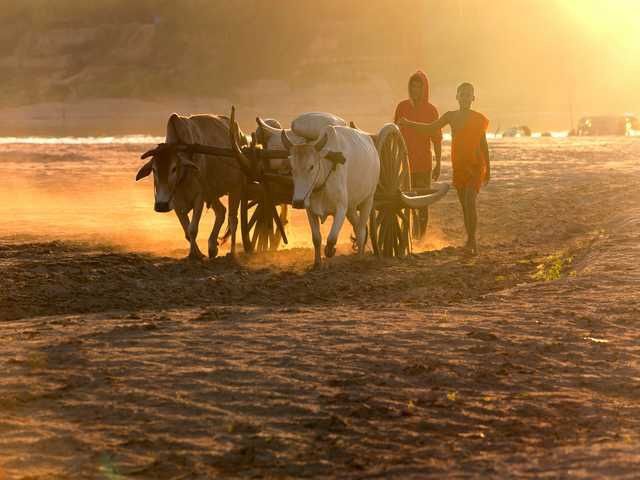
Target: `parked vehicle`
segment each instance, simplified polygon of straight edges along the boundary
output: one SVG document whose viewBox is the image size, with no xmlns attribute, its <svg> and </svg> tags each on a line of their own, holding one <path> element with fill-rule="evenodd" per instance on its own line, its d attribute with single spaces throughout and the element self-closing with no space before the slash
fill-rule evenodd
<svg viewBox="0 0 640 480">
<path fill-rule="evenodd" d="M 640 125 L 636 116 L 629 115 L 603 115 L 599 116 L 589 116 L 581 118 L 578 124 L 577 131 L 577 135 L 582 136 L 607 135 L 629 135 L 634 131 L 640 130 Z"/>
<path fill-rule="evenodd" d="M 511 127 L 505 130 L 502 134 L 502 138 L 511 137 L 530 137 L 532 133 L 530 128 L 526 125 L 517 126 Z"/>
</svg>

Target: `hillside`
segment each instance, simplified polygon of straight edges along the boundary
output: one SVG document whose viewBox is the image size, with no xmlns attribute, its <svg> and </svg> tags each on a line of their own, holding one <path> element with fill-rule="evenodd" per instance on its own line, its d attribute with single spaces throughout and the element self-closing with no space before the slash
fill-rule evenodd
<svg viewBox="0 0 640 480">
<path fill-rule="evenodd" d="M 356 2 L 347 4 L 332 0 L 309 8 L 308 2 L 280 2 L 245 0 L 235 2 L 139 0 L 103 0 L 89 4 L 77 0 L 0 2 L 0 84 L 0 134 L 96 134 L 136 132 L 161 133 L 167 112 L 227 111 L 231 102 L 243 107 L 240 119 L 250 120 L 256 112 L 285 119 L 298 110 L 319 109 L 336 111 L 374 127 L 390 116 L 397 97 L 404 94 L 406 76 L 416 68 L 415 53 L 426 43 L 413 41 L 410 34 L 388 36 L 388 27 L 405 23 L 408 10 L 375 1 L 363 10 Z M 397 48 L 399 44 L 411 45 L 410 49 Z"/>
<path fill-rule="evenodd" d="M 387 77 L 390 62 L 401 63 L 403 54 L 393 50 L 382 37 L 364 42 L 363 33 L 378 30 L 395 10 L 381 3 L 362 12 L 355 7 L 330 1 L 314 7 L 314 15 L 310 15 L 304 3 L 282 3 L 245 0 L 238 2 L 211 2 L 196 0 L 178 2 L 141 0 L 130 2 L 122 0 L 103 0 L 96 2 L 27 0 L 23 2 L 2 2 L 0 40 L 1 104 L 7 106 L 49 101 L 74 101 L 90 98 L 114 98 L 219 97 L 222 93 L 240 89 L 255 79 L 283 81 L 290 85 L 304 87 L 320 83 L 339 84 L 363 82 L 368 75 Z"/>
</svg>

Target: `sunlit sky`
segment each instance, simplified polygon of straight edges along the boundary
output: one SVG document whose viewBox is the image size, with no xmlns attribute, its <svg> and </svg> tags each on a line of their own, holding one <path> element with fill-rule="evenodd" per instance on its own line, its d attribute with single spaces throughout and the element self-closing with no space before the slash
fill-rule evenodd
<svg viewBox="0 0 640 480">
<path fill-rule="evenodd" d="M 434 101 L 447 104 L 451 93 L 437 88 L 454 82 L 453 77 L 468 79 L 477 85 L 479 102 L 493 117 L 506 124 L 524 117 L 539 125 L 549 123 L 558 128 L 570 120 L 570 111 L 576 117 L 583 114 L 637 112 L 640 106 L 640 0 L 597 1 L 593 0 L 501 0 L 490 2 L 459 0 L 441 8 L 434 8 L 427 13 L 426 26 L 446 16 L 450 26 L 445 37 L 437 44 L 430 33 L 425 32 L 428 53 L 425 66 L 435 83 Z"/>
</svg>

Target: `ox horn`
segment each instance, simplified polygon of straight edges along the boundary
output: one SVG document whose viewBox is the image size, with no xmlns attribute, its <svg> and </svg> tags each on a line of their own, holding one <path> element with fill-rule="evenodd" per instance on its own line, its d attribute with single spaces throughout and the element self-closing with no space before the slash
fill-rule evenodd
<svg viewBox="0 0 640 480">
<path fill-rule="evenodd" d="M 281 130 L 280 128 L 277 128 L 266 123 L 262 118 L 258 117 L 256 117 L 256 121 L 260 129 L 261 128 L 262 129 L 270 135 L 276 135 L 280 134 Z"/>
<path fill-rule="evenodd" d="M 242 151 L 238 143 L 238 132 L 239 128 L 235 120 L 235 106 L 232 106 L 230 120 L 229 125 L 230 143 L 235 157 L 237 161 L 241 164 L 242 168 L 245 172 L 251 171 L 251 163 L 244 153 Z"/>
<path fill-rule="evenodd" d="M 167 149 L 167 144 L 159 144 L 154 148 L 148 151 L 141 155 L 140 159 L 145 159 L 149 157 L 154 156 L 158 154 Z"/>
<path fill-rule="evenodd" d="M 288 151 L 292 148 L 293 144 L 289 139 L 285 130 L 281 130 L 281 138 L 283 145 L 287 151 Z"/>
<path fill-rule="evenodd" d="M 449 189 L 449 184 L 436 184 L 433 192 L 425 195 L 416 195 L 412 196 L 402 192 L 400 192 L 401 200 L 405 207 L 414 208 L 424 208 L 436 202 L 445 196 Z"/>
<path fill-rule="evenodd" d="M 326 133 L 315 143 L 314 147 L 317 152 L 320 152 L 325 146 L 328 140 L 328 134 Z"/>
</svg>

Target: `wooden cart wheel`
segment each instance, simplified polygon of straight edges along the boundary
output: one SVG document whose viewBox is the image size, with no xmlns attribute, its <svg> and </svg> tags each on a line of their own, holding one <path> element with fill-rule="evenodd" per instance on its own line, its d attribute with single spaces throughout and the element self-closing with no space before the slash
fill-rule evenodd
<svg viewBox="0 0 640 480">
<path fill-rule="evenodd" d="M 371 213 L 369 230 L 371 237 L 373 250 L 376 255 L 388 257 L 401 257 L 410 254 L 410 239 L 411 211 L 399 202 L 399 191 L 411 191 L 411 180 L 408 157 L 406 146 L 399 130 L 395 125 L 390 124 L 383 128 L 392 130 L 386 134 L 381 133 L 378 148 L 380 159 L 380 174 L 374 206 Z"/>
<path fill-rule="evenodd" d="M 278 215 L 284 226 L 287 220 L 287 205 L 281 205 L 279 214 L 268 192 L 263 185 L 254 182 L 249 185 L 241 200 L 240 209 L 240 223 L 244 252 L 249 253 L 271 251 L 276 251 L 282 241 L 282 237 L 276 223 L 274 216 Z"/>
</svg>

